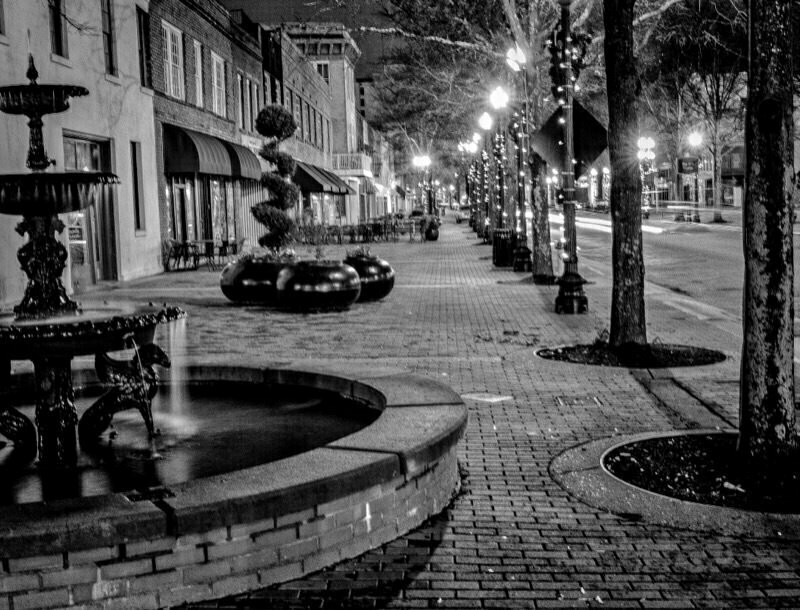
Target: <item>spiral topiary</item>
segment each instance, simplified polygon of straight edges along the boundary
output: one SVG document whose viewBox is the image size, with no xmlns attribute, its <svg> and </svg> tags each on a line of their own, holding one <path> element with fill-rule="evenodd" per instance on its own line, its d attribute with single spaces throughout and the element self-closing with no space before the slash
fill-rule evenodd
<svg viewBox="0 0 800 610">
<path fill-rule="evenodd" d="M 262 136 L 272 139 L 259 151 L 262 158 L 275 165 L 277 171 L 264 173 L 261 179 L 262 185 L 266 187 L 272 195 L 270 199 L 252 206 L 251 210 L 256 220 L 267 228 L 268 232 L 259 238 L 259 244 L 276 254 L 292 242 L 295 225 L 294 221 L 287 215 L 285 211 L 294 208 L 300 197 L 300 189 L 289 181 L 296 169 L 296 162 L 290 155 L 279 151 L 279 143 L 292 136 L 297 129 L 297 125 L 291 113 L 280 105 L 269 105 L 259 112 L 256 123 L 256 129 Z"/>
</svg>

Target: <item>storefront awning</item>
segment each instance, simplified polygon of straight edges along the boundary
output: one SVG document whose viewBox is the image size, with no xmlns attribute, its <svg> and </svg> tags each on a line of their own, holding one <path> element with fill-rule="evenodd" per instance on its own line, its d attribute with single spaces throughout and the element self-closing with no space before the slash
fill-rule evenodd
<svg viewBox="0 0 800 610">
<path fill-rule="evenodd" d="M 231 155 L 221 140 L 214 137 L 191 130 L 169 125 L 164 125 L 164 173 L 199 173 L 226 176 L 233 176 Z"/>
<path fill-rule="evenodd" d="M 304 192 L 320 192 L 338 194 L 349 194 L 353 192 L 342 180 L 330 172 L 312 164 L 299 161 L 297 161 L 297 167 L 294 175 L 293 180 Z"/>
<path fill-rule="evenodd" d="M 261 165 L 257 156 L 250 150 L 244 146 L 228 142 L 222 142 L 228 150 L 230 154 L 232 166 L 232 175 L 235 177 L 240 177 L 248 179 L 260 180 L 262 173 Z"/>
</svg>

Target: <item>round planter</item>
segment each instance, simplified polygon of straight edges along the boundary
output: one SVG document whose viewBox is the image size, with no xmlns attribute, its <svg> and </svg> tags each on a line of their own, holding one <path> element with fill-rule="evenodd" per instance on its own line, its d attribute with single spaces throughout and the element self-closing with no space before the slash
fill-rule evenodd
<svg viewBox="0 0 800 610">
<path fill-rule="evenodd" d="M 354 268 L 359 276 L 361 284 L 361 290 L 358 302 L 374 301 L 383 298 L 389 294 L 393 288 L 395 280 L 395 273 L 389 262 L 372 255 L 356 255 L 345 258 L 344 262 Z"/>
<path fill-rule="evenodd" d="M 225 266 L 221 273 L 220 280 L 220 286 L 223 293 L 230 300 L 236 302 L 252 302 L 267 305 L 276 305 L 278 297 L 276 287 L 278 276 L 283 269 L 295 263 L 288 261 L 277 261 L 260 258 L 245 257 L 233 261 Z"/>
<path fill-rule="evenodd" d="M 431 223 L 425 231 L 425 237 L 426 241 L 437 241 L 439 236 L 439 231 L 435 224 Z"/>
<path fill-rule="evenodd" d="M 318 261 L 301 261 L 293 265 L 285 267 L 279 274 L 276 282 L 279 307 L 294 311 L 308 311 L 341 310 L 346 309 L 358 299 L 361 288 L 359 276 L 354 268 L 340 261 L 322 260 Z"/>
</svg>

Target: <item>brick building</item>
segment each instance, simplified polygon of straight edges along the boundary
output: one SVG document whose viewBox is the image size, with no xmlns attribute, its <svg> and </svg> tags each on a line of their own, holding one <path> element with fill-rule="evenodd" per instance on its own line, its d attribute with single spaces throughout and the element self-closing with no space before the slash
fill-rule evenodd
<svg viewBox="0 0 800 610">
<path fill-rule="evenodd" d="M 142 70 L 142 78 L 154 89 L 155 144 L 161 229 L 164 238 L 180 241 L 201 240 L 209 248 L 232 244 L 242 238 L 246 225 L 252 222 L 249 207 L 267 195 L 259 182 L 263 167 L 253 150 L 261 147 L 255 128 L 255 118 L 263 103 L 260 43 L 257 36 L 232 20 L 230 13 L 214 0 L 151 0 L 148 14 L 140 17 L 149 24 L 148 47 L 140 53 L 149 69 Z"/>
</svg>

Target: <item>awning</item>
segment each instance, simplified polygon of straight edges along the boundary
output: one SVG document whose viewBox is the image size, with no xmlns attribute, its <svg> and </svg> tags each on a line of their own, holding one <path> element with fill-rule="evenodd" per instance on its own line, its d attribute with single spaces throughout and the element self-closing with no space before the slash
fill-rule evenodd
<svg viewBox="0 0 800 610">
<path fill-rule="evenodd" d="M 262 173 L 261 165 L 257 156 L 249 149 L 241 145 L 225 141 L 223 141 L 224 146 L 227 148 L 230 154 L 232 167 L 232 176 L 249 179 L 260 180 Z"/>
<path fill-rule="evenodd" d="M 164 124 L 164 173 L 199 173 L 226 176 L 233 176 L 231 155 L 221 140 L 195 131 Z"/>
<path fill-rule="evenodd" d="M 344 182 L 332 173 L 312 164 L 298 161 L 293 180 L 304 192 L 320 192 L 338 194 L 349 194 L 353 192 Z"/>
</svg>

